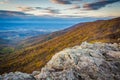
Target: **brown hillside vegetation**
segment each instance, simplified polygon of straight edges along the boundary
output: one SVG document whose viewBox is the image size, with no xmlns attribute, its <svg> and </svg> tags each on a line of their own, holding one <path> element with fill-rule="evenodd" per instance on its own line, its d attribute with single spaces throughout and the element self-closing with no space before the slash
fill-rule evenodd
<svg viewBox="0 0 120 80">
<path fill-rule="evenodd" d="M 68 31 L 69 31 L 69 28 L 67 28 L 67 29 L 59 31 L 54 32 L 50 34 L 45 35 L 41 37 L 42 36 L 37 36 L 26 39 L 22 41 L 17 45 L 17 49 L 21 49 L 27 47 L 33 46 L 47 41 L 56 37 L 64 34 Z"/>
<path fill-rule="evenodd" d="M 51 58 L 54 54 L 68 47 L 72 47 L 76 45 L 80 45 L 82 43 L 80 42 L 87 41 L 92 43 L 97 42 L 111 42 L 109 43 L 118 42 L 116 43 L 120 42 L 120 18 L 116 18 L 111 20 L 99 21 L 83 23 L 82 25 L 80 24 L 75 25 L 75 27 L 70 29 L 65 34 L 55 37 L 52 39 L 46 42 L 34 45 L 31 46 L 22 51 L 18 51 L 17 53 L 13 54 L 10 55 L 5 57 L 0 63 L 0 73 L 15 71 L 20 71 L 30 73 L 35 70 L 40 70 Z"/>
</svg>

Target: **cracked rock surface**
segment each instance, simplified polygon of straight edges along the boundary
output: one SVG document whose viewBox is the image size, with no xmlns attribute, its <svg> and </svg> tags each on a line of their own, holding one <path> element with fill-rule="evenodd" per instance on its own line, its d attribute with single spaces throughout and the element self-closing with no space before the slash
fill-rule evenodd
<svg viewBox="0 0 120 80">
<path fill-rule="evenodd" d="M 120 45 L 116 43 L 112 44 L 104 43 L 98 43 L 92 44 L 85 42 L 84 42 L 79 46 L 77 46 L 70 48 L 65 49 L 62 51 L 53 56 L 51 60 L 49 61 L 45 67 L 43 67 L 40 73 L 41 74 L 35 75 L 35 77 L 38 80 L 120 80 Z"/>
</svg>

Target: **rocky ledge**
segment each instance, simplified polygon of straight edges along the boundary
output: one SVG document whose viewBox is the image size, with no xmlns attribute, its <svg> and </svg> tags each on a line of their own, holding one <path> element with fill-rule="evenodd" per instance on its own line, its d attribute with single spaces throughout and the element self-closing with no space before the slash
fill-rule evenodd
<svg viewBox="0 0 120 80">
<path fill-rule="evenodd" d="M 15 73 L 11 72 L 7 74 L 0 75 L 0 80 L 37 80 L 34 78 L 35 77 L 31 75 L 26 73 L 16 72 Z"/>
<path fill-rule="evenodd" d="M 11 73 L 4 75 L 0 76 L 1 77 L 0 80 L 120 80 L 120 44 L 114 43 L 115 44 L 101 43 L 96 43 L 92 44 L 85 42 L 84 42 L 79 46 L 77 46 L 70 48 L 65 49 L 62 51 L 53 56 L 51 60 L 46 64 L 46 66 L 41 69 L 41 72 L 36 72 L 38 71 L 33 72 L 33 74 L 29 75 L 31 74 L 20 73 L 19 71 L 20 74 L 13 73 L 11 74 L 12 76 L 8 75 Z"/>
</svg>

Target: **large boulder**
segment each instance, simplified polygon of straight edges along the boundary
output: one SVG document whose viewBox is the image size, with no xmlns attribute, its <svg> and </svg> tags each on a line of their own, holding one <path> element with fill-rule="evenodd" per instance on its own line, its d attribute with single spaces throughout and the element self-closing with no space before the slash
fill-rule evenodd
<svg viewBox="0 0 120 80">
<path fill-rule="evenodd" d="M 65 49 L 62 51 L 53 56 L 51 60 L 48 62 L 46 66 L 41 69 L 41 73 L 37 75 L 35 75 L 35 78 L 38 80 L 120 80 L 120 45 L 116 43 L 112 44 L 104 43 L 98 43 L 92 44 L 85 42 L 80 45 L 81 46 L 76 46 L 71 48 Z"/>
</svg>

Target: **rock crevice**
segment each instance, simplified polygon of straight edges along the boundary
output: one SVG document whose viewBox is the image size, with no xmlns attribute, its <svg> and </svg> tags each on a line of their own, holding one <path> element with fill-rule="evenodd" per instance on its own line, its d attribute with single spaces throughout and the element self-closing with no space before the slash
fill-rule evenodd
<svg viewBox="0 0 120 80">
<path fill-rule="evenodd" d="M 53 56 L 53 57 L 47 64 L 43 69 L 42 67 L 41 73 L 35 76 L 36 79 L 41 80 L 43 79 L 48 80 L 118 80 L 116 79 L 120 80 L 120 45 L 116 43 L 112 44 L 104 43 L 96 43 L 92 44 L 85 42 L 84 42 L 79 46 L 77 46 L 70 48 L 65 49 L 62 51 Z"/>
</svg>

